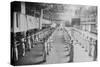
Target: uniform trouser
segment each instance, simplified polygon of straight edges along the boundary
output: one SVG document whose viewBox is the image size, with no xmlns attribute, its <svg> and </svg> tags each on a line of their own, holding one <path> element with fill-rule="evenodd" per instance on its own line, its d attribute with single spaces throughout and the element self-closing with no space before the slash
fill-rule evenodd
<svg viewBox="0 0 100 67">
<path fill-rule="evenodd" d="M 50 44 L 46 43 L 46 52 L 48 56 L 49 54 L 49 45 Z"/>
<path fill-rule="evenodd" d="M 15 55 L 15 59 L 17 62 L 18 58 L 18 51 L 17 47 L 14 48 Z"/>
<path fill-rule="evenodd" d="M 25 45 L 26 44 L 22 43 L 23 53 L 22 55 L 24 56 L 25 54 Z"/>
<path fill-rule="evenodd" d="M 70 58 L 69 62 L 73 62 L 73 54 L 74 56 L 73 51 L 73 45 L 71 45 L 70 52 Z"/>
<path fill-rule="evenodd" d="M 30 40 L 28 41 L 29 49 L 31 49 L 31 41 Z"/>
<path fill-rule="evenodd" d="M 44 49 L 46 49 L 44 44 L 42 44 L 43 46 L 43 53 L 44 51 L 43 55 L 44 59 L 43 61 L 46 61 L 46 50 Z"/>
<path fill-rule="evenodd" d="M 85 51 L 89 51 L 90 46 L 87 42 L 85 45 L 84 43 L 85 49 Z"/>
<path fill-rule="evenodd" d="M 95 44 L 94 48 L 95 46 L 94 51 L 94 56 L 93 60 L 96 61 L 97 59 L 97 46 Z"/>
<path fill-rule="evenodd" d="M 50 50 L 51 52 L 51 47 L 50 43 L 46 43 L 46 52 L 48 56 L 49 54 Z"/>
<path fill-rule="evenodd" d="M 92 45 L 90 43 L 89 48 L 89 56 L 92 56 Z"/>
</svg>

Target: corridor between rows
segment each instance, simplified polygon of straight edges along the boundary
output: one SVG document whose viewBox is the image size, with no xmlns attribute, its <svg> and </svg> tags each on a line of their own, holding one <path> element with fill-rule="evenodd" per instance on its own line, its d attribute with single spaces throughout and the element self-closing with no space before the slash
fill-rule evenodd
<svg viewBox="0 0 100 67">
<path fill-rule="evenodd" d="M 51 39 L 53 42 L 51 44 L 51 49 L 50 54 L 47 58 L 47 62 L 45 63 L 65 63 L 69 61 L 69 57 L 65 55 L 68 55 L 69 53 L 70 52 L 66 50 L 69 48 L 65 48 L 69 45 L 65 44 L 64 39 L 64 33 L 63 35 L 64 31 L 65 30 L 61 29 L 58 28 L 53 34 L 51 38 Z M 66 35 L 67 35 L 67 34 L 66 33 Z"/>
</svg>

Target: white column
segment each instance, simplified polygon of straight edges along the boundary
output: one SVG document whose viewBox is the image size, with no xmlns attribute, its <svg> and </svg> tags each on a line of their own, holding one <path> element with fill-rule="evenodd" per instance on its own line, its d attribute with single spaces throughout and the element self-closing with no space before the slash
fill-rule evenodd
<svg viewBox="0 0 100 67">
<path fill-rule="evenodd" d="M 26 10 L 25 12 L 25 2 L 21 2 L 21 13 L 24 14 L 25 14 Z"/>
<path fill-rule="evenodd" d="M 43 13 L 43 9 L 41 9 L 41 14 L 39 24 L 39 29 L 42 29 L 42 25 Z"/>
<path fill-rule="evenodd" d="M 25 10 L 26 6 L 25 8 L 25 2 L 21 2 L 21 14 L 23 14 L 22 17 L 24 19 L 20 19 L 23 21 L 21 23 L 24 25 L 26 26 L 24 26 L 27 31 L 27 26 L 26 17 L 24 16 L 26 12 L 26 8 Z M 25 37 L 26 35 L 26 33 L 24 29 L 23 28 L 24 32 Z"/>
</svg>

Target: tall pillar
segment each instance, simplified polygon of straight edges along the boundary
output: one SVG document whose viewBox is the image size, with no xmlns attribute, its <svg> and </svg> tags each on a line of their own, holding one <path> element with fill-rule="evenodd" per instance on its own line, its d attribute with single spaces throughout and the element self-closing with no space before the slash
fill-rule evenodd
<svg viewBox="0 0 100 67">
<path fill-rule="evenodd" d="M 25 8 L 25 2 L 21 2 L 21 10 L 22 18 L 21 16 L 22 19 L 20 20 L 25 20 L 19 23 L 22 23 L 24 27 L 23 26 L 25 32 L 27 29 L 26 17 L 24 16 L 26 13 L 26 8 L 25 10 L 26 6 Z M 25 34 L 25 33 L 24 32 L 24 34 Z"/>
<path fill-rule="evenodd" d="M 22 45 L 23 51 L 22 56 L 26 55 L 25 54 L 25 43 L 24 43 L 26 40 L 26 33 L 27 29 L 26 29 L 22 32 L 24 36 L 24 38 L 22 38 Z M 25 15 L 26 11 L 25 6 L 25 2 L 21 2 L 21 14 Z M 28 24 L 25 22 L 20 22 L 23 23 L 24 25 Z M 25 18 L 23 17 L 25 19 L 21 19 L 21 20 L 25 20 L 26 22 L 26 16 Z M 26 28 L 27 28 L 27 27 L 26 26 Z"/>
<path fill-rule="evenodd" d="M 26 10 L 25 12 L 25 2 L 21 2 L 21 13 L 24 14 L 25 14 Z"/>
<path fill-rule="evenodd" d="M 42 29 L 42 25 L 43 13 L 43 9 L 41 9 L 41 14 L 39 24 L 39 29 Z"/>
<path fill-rule="evenodd" d="M 25 2 L 21 2 L 21 14 L 25 15 L 26 11 L 25 7 L 26 8 L 25 6 Z M 24 39 L 26 39 L 26 30 L 28 29 L 24 30 L 23 34 L 24 32 Z M 26 21 L 25 23 L 24 21 L 24 25 L 27 25 Z M 27 19 L 25 18 L 24 18 L 25 20 Z M 22 21 L 22 23 L 23 23 L 23 22 Z"/>
</svg>

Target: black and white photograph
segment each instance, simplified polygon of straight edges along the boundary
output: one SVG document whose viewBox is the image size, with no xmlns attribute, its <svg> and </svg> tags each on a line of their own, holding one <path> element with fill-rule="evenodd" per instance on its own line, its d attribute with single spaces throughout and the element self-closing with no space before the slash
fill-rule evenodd
<svg viewBox="0 0 100 67">
<path fill-rule="evenodd" d="M 11 32 L 10 30 L 11 38 L 11 46 L 10 44 L 11 50 L 10 49 L 11 56 L 10 54 L 11 65 L 17 66 L 24 65 L 35 65 L 52 64 L 69 63 L 86 62 L 90 62 L 97 61 L 98 43 L 98 23 L 97 19 L 98 13 L 98 8 L 97 6 L 76 4 L 65 4 L 57 3 L 31 2 L 18 1 L 14 1 L 10 3 L 11 13 Z"/>
</svg>

